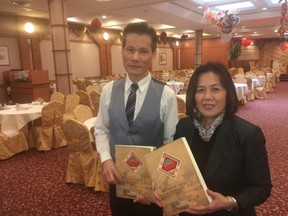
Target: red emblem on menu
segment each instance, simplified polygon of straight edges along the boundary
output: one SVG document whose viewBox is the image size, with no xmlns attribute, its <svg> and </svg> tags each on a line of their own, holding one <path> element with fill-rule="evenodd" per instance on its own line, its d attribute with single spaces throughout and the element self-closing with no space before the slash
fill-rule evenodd
<svg viewBox="0 0 288 216">
<path fill-rule="evenodd" d="M 129 169 L 131 171 L 134 173 L 135 173 L 140 169 L 143 164 L 143 163 L 137 156 L 134 152 L 131 152 L 124 160 L 123 162 Z"/>
<path fill-rule="evenodd" d="M 176 178 L 180 165 L 180 160 L 172 156 L 165 153 L 163 153 L 160 163 L 159 168 L 160 171 L 167 175 L 171 177 Z"/>
</svg>

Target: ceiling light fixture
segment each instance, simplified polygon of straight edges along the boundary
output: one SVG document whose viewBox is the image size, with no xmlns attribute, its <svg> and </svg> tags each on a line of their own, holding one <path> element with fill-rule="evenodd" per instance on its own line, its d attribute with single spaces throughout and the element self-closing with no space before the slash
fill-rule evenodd
<svg viewBox="0 0 288 216">
<path fill-rule="evenodd" d="M 103 33 L 103 38 L 105 41 L 109 40 L 109 34 L 106 32 Z"/>
<path fill-rule="evenodd" d="M 34 25 L 32 23 L 28 22 L 26 24 L 25 22 L 24 28 L 25 32 L 29 33 L 33 33 L 35 29 Z"/>
<path fill-rule="evenodd" d="M 16 6 L 23 7 L 27 7 L 31 6 L 31 3 L 28 1 L 12 1 L 12 4 Z"/>
</svg>

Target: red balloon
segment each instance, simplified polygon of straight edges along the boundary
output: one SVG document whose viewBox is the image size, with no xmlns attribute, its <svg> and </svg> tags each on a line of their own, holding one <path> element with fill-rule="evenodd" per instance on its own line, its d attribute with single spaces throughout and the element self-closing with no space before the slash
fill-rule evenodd
<svg viewBox="0 0 288 216">
<path fill-rule="evenodd" d="M 164 31 L 163 30 L 160 34 L 160 38 L 161 40 L 165 40 L 167 37 L 167 33 Z"/>
<path fill-rule="evenodd" d="M 251 40 L 247 39 L 242 39 L 241 45 L 244 47 L 250 46 L 251 44 Z"/>
<path fill-rule="evenodd" d="M 100 19 L 96 18 L 94 18 L 93 20 L 92 18 L 91 25 L 96 28 L 101 28 L 102 24 L 102 21 Z"/>
</svg>

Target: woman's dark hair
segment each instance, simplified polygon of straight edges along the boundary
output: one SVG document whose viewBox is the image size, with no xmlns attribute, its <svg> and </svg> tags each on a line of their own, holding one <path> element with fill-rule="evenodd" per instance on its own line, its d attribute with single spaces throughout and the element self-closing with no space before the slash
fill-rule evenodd
<svg viewBox="0 0 288 216">
<path fill-rule="evenodd" d="M 217 62 L 210 61 L 205 64 L 198 67 L 193 74 L 189 82 L 189 85 L 187 90 L 186 101 L 186 109 L 187 115 L 191 117 L 192 118 L 194 118 L 197 111 L 197 108 L 195 98 L 196 91 L 199 79 L 199 76 L 206 73 L 211 72 L 219 76 L 220 82 L 221 84 L 227 92 L 225 112 L 224 119 L 226 119 L 230 117 L 234 114 L 235 114 L 238 108 L 238 100 L 234 84 L 233 83 L 232 78 L 224 64 Z"/>
<path fill-rule="evenodd" d="M 133 33 L 135 33 L 141 35 L 145 34 L 151 37 L 151 42 L 152 40 L 151 46 L 152 52 L 156 52 L 157 44 L 157 35 L 155 29 L 147 24 L 147 23 L 142 22 L 140 23 L 132 23 L 127 25 L 124 29 L 122 43 L 122 48 L 124 48 L 126 44 L 127 40 L 127 35 Z"/>
</svg>

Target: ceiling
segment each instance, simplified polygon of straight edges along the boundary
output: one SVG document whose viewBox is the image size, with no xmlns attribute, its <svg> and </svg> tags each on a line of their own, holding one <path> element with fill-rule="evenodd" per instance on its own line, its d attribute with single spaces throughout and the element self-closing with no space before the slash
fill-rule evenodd
<svg viewBox="0 0 288 216">
<path fill-rule="evenodd" d="M 227 4 L 248 2 L 253 3 L 251 7 L 244 9 L 237 9 L 236 14 L 240 19 L 240 23 L 233 29 L 232 33 L 233 37 L 240 37 L 273 38 L 278 37 L 278 33 L 273 31 L 280 29 L 281 6 L 284 1 L 278 3 L 279 0 L 189 0 L 170 0 L 166 1 L 160 0 L 66 0 L 66 9 L 68 20 L 82 24 L 89 25 L 93 18 L 100 18 L 102 21 L 102 28 L 114 29 L 118 29 L 122 30 L 128 23 L 140 21 L 146 21 L 155 28 L 158 32 L 165 31 L 171 37 L 181 37 L 182 34 L 186 34 L 190 37 L 194 37 L 193 31 L 203 28 L 203 32 L 208 35 L 204 37 L 219 37 L 219 32 L 216 25 L 209 22 L 203 18 L 204 11 L 208 6 L 211 10 L 216 11 L 215 6 Z M 49 19 L 48 8 L 48 0 L 24 0 L 31 3 L 30 7 L 19 6 L 12 5 L 12 0 L 0 0 L 0 13 L 5 14 L 10 14 L 28 16 Z M 105 19 L 101 18 L 104 14 L 108 17 Z M 15 0 L 19 2 L 23 2 L 23 0 Z M 272 1 L 278 4 L 271 4 Z"/>
</svg>

